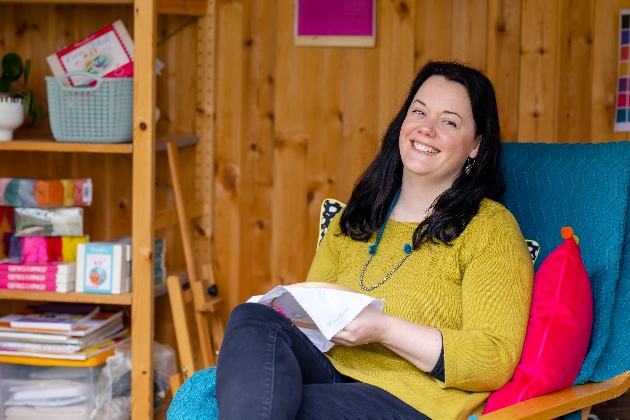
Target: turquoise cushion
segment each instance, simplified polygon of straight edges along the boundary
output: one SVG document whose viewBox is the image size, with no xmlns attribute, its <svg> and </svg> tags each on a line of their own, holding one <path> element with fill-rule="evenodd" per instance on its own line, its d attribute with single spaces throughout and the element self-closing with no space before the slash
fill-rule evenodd
<svg viewBox="0 0 630 420">
<path fill-rule="evenodd" d="M 218 410 L 216 400 L 216 370 L 214 366 L 197 372 L 187 379 L 174 396 L 167 412 L 167 420 L 218 420 Z"/>
<path fill-rule="evenodd" d="M 594 301 L 594 324 L 588 353 L 575 384 L 591 381 L 602 381 L 630 369 L 630 329 L 626 328 L 628 318 L 626 304 L 630 298 L 630 265 L 630 249 L 625 239 L 630 228 L 628 224 L 628 209 L 630 185 L 630 142 L 578 144 L 504 143 L 504 164 L 506 175 L 507 190 L 501 202 L 514 214 L 526 238 L 536 238 L 541 248 L 536 268 L 558 244 L 558 234 L 563 226 L 571 226 L 579 238 L 583 259 L 591 281 Z"/>
</svg>

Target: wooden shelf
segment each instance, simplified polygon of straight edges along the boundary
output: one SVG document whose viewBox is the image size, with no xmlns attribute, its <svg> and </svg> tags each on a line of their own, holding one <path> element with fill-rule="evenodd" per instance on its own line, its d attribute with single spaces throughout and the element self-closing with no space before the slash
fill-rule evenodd
<svg viewBox="0 0 630 420">
<path fill-rule="evenodd" d="M 121 305 L 132 305 L 132 293 L 115 295 L 109 294 L 80 293 L 72 292 L 66 293 L 44 292 L 24 291 L 0 289 L 0 300 L 24 300 L 33 301 L 66 302 L 91 303 L 98 304 Z M 188 281 L 187 273 L 185 268 L 166 269 L 169 276 L 174 275 L 179 277 L 182 284 L 186 284 Z M 168 293 L 166 281 L 155 286 L 154 291 L 154 296 L 158 297 Z"/>
<path fill-rule="evenodd" d="M 44 292 L 23 291 L 13 290 L 3 290 L 0 290 L 0 299 L 37 301 L 90 303 L 101 304 L 124 305 L 131 305 L 132 297 L 131 293 L 117 295 L 80 293 L 72 292 L 66 293 Z"/>
<path fill-rule="evenodd" d="M 206 0 L 157 0 L 157 12 L 164 14 L 177 14 L 201 16 L 207 14 L 207 4 Z M 133 5 L 134 0 L 0 0 L 0 2 L 6 3 L 25 4 L 31 4 L 35 3 L 44 4 L 66 4 L 89 5 L 105 5 L 126 4 Z"/>
<path fill-rule="evenodd" d="M 21 139 L 16 140 L 0 142 L 0 151 L 19 151 L 42 152 L 68 152 L 101 153 L 130 154 L 134 151 L 132 143 L 117 143 L 113 144 L 95 143 L 82 143 L 60 142 L 50 139 Z M 159 134 L 156 140 L 156 151 L 165 150 L 165 143 L 174 139 L 179 147 L 184 147 L 198 142 L 198 136 L 191 134 Z"/>
</svg>

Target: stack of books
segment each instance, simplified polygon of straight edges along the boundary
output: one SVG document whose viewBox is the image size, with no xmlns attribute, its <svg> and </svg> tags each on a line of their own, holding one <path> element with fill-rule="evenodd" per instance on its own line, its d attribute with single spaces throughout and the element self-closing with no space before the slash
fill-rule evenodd
<svg viewBox="0 0 630 420">
<path fill-rule="evenodd" d="M 57 262 L 76 262 L 77 243 L 86 243 L 89 238 L 83 233 L 83 207 L 90 206 L 92 199 L 92 182 L 90 178 L 45 179 L 27 178 L 0 178 L 0 204 L 10 207 L 11 235 L 6 243 L 4 252 L 12 262 L 44 263 Z"/>
<path fill-rule="evenodd" d="M 60 262 L 38 263 L 17 263 L 7 259 L 5 260 L 0 260 L 0 289 L 22 290 L 29 291 L 46 291 L 62 293 L 70 292 L 75 290 L 76 278 L 76 263 L 72 262 L 64 263 Z"/>
<path fill-rule="evenodd" d="M 124 327 L 122 311 L 101 310 L 100 305 L 60 303 L 49 303 L 33 307 L 29 307 L 20 312 L 0 317 L 0 355 L 72 360 L 86 360 L 116 347 L 130 340 L 130 332 Z"/>
</svg>

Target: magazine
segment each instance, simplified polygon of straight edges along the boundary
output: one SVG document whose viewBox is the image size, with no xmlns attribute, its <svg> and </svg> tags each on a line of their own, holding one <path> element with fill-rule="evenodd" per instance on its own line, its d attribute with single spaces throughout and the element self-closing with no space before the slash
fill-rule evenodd
<svg viewBox="0 0 630 420">
<path fill-rule="evenodd" d="M 0 340 L 24 341 L 46 343 L 59 343 L 78 344 L 90 339 L 101 334 L 116 325 L 122 325 L 123 311 L 118 311 L 102 310 L 98 314 L 82 323 L 74 329 L 66 332 L 62 331 L 51 331 L 35 329 L 33 330 L 24 329 L 18 330 L 10 327 L 10 322 L 22 316 L 19 314 L 11 314 L 0 318 Z"/>
<path fill-rule="evenodd" d="M 70 354 L 78 352 L 85 348 L 110 339 L 126 331 L 122 323 L 114 326 L 117 327 L 101 336 L 95 337 L 81 343 L 74 344 L 64 343 L 43 343 L 19 341 L 6 341 L 0 340 L 0 350 L 14 350 L 37 351 L 49 353 L 53 353 Z"/>
<path fill-rule="evenodd" d="M 70 331 L 77 326 L 91 318 L 99 312 L 101 308 L 97 305 L 87 304 L 60 304 L 51 303 L 27 308 L 18 318 L 9 322 L 10 327 L 14 329 L 35 329 L 57 331 Z"/>
<path fill-rule="evenodd" d="M 113 337 L 86 348 L 78 352 L 68 354 L 54 353 L 49 353 L 31 350 L 0 350 L 0 355 L 43 358 L 71 360 L 86 360 L 109 350 L 111 350 L 131 340 L 131 332 L 124 330 Z"/>
</svg>

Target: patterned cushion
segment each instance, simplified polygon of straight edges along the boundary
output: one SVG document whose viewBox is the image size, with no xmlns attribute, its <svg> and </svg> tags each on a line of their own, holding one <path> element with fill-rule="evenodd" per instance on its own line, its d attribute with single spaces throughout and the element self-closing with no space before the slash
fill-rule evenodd
<svg viewBox="0 0 630 420">
<path fill-rule="evenodd" d="M 333 217 L 343 209 L 346 205 L 338 200 L 327 198 L 322 203 L 320 214 L 320 229 L 317 247 L 320 244 L 327 230 L 329 224 Z M 533 263 L 535 263 L 540 251 L 540 245 L 535 240 L 526 240 L 527 244 Z"/>
</svg>

